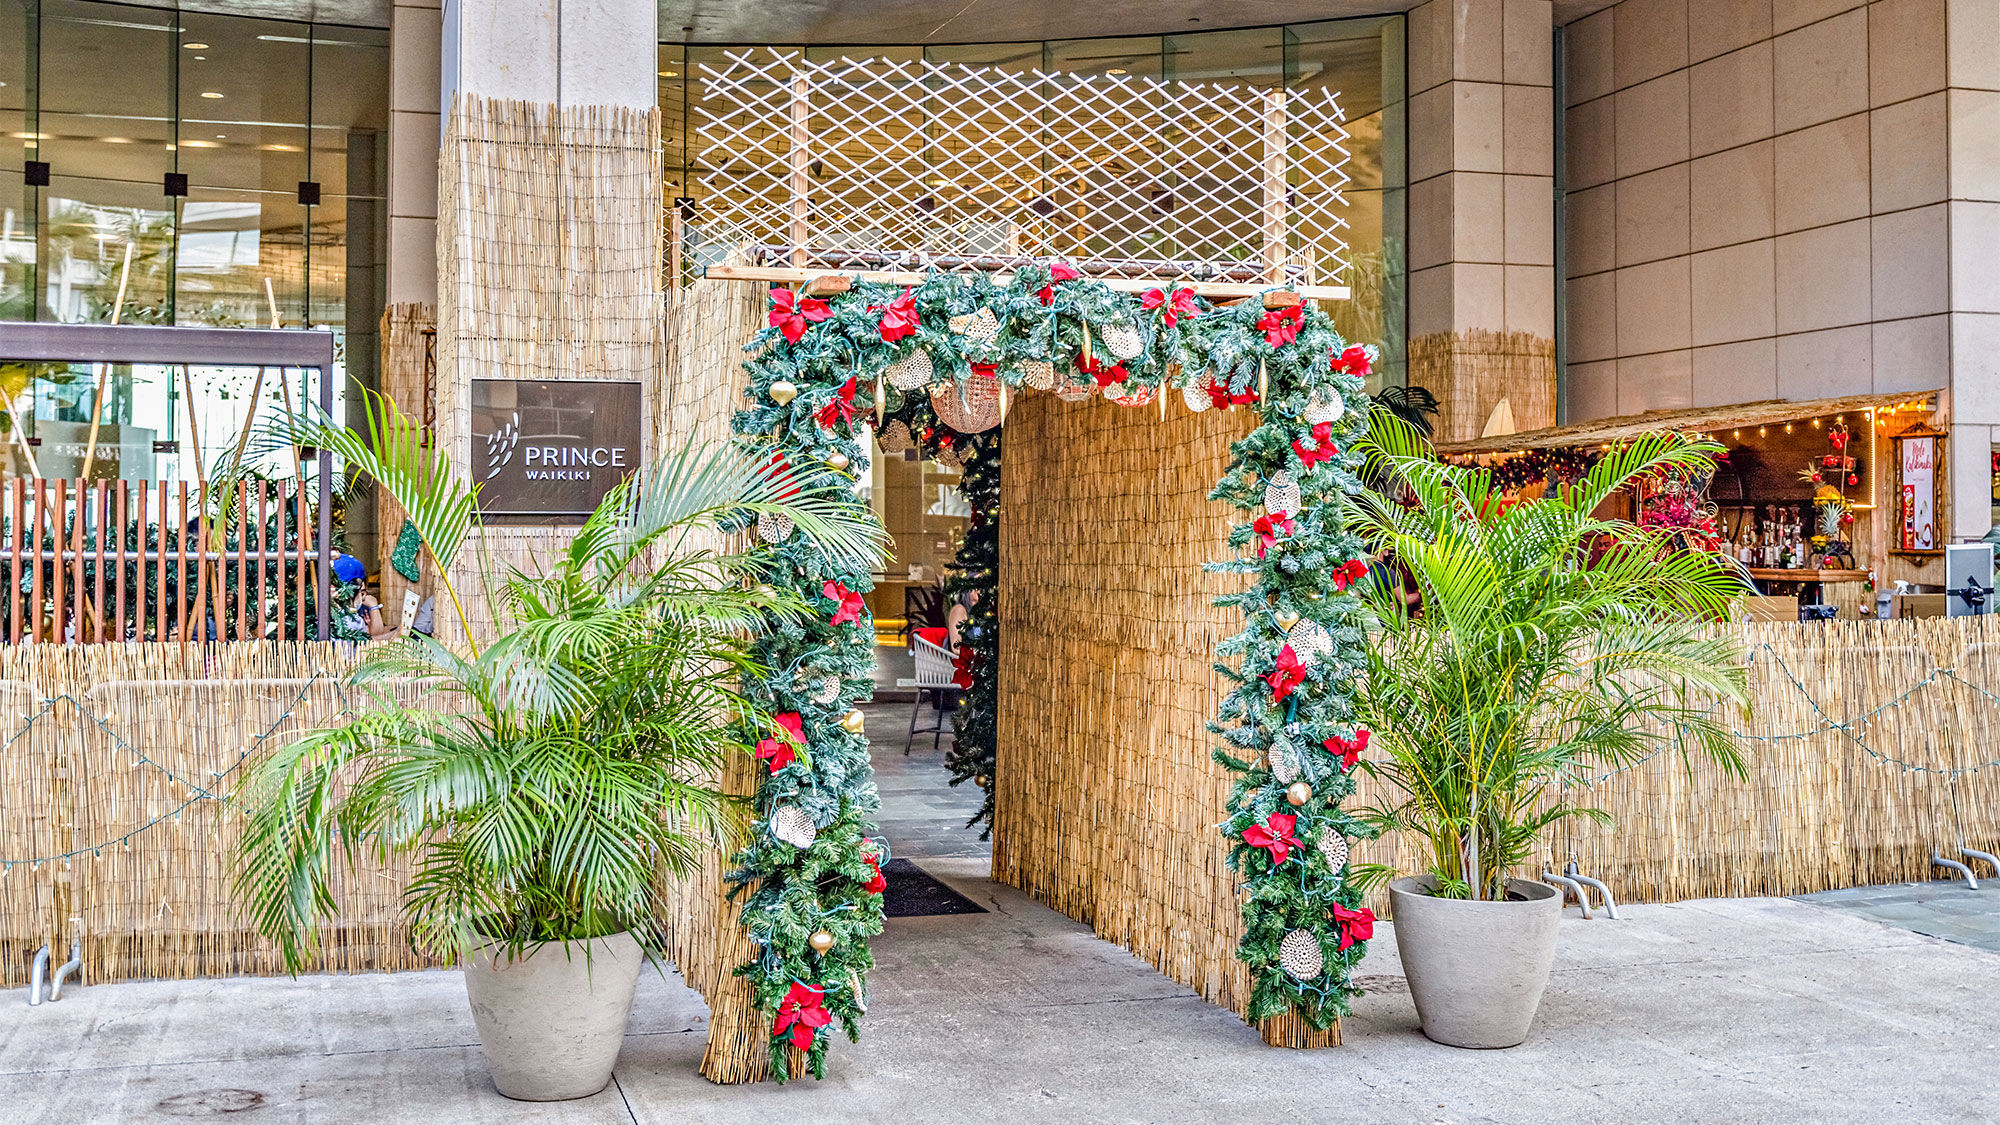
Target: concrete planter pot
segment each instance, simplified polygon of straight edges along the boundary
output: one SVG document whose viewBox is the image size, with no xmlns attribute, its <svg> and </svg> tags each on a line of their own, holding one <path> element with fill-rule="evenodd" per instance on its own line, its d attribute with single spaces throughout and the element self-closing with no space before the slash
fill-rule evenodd
<svg viewBox="0 0 2000 1125">
<path fill-rule="evenodd" d="M 588 1097 L 608 1085 L 622 1044 L 644 954 L 637 942 L 627 931 L 587 941 L 543 944 L 517 960 L 508 960 L 504 950 L 493 946 L 478 952 L 464 968 L 468 998 L 496 1088 L 508 1098 L 529 1101 L 553 1101 Z"/>
<path fill-rule="evenodd" d="M 1436 1042 L 1467 1048 L 1506 1048 L 1524 1042 L 1551 972 L 1562 901 L 1554 887 L 1527 880 L 1509 880 L 1509 891 L 1524 896 L 1525 901 L 1479 901 L 1440 899 L 1427 894 L 1430 877 L 1397 879 L 1390 884 L 1395 940 L 1425 1035 Z"/>
</svg>

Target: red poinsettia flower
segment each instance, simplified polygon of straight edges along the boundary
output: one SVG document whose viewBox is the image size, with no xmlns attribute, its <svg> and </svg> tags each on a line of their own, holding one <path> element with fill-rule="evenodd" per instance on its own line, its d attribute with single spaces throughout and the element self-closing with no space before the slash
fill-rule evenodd
<svg viewBox="0 0 2000 1125">
<path fill-rule="evenodd" d="M 837 626 L 848 622 L 858 622 L 864 605 L 863 597 L 858 593 L 849 589 L 837 580 L 828 580 L 823 585 L 823 596 L 837 604 L 838 608 L 831 619 L 830 624 Z"/>
<path fill-rule="evenodd" d="M 1272 688 L 1275 702 L 1282 703 L 1306 678 L 1305 666 L 1290 645 L 1286 644 L 1282 647 L 1274 670 L 1263 677 Z"/>
<path fill-rule="evenodd" d="M 1247 387 L 1241 394 L 1232 394 L 1227 390 L 1227 381 L 1211 379 L 1206 387 L 1214 409 L 1227 410 L 1233 405 L 1252 404 L 1258 400 L 1254 387 Z"/>
<path fill-rule="evenodd" d="M 1357 729 L 1355 736 L 1351 739 L 1338 736 L 1324 740 L 1323 745 L 1328 752 L 1339 757 L 1344 769 L 1352 770 L 1370 741 L 1371 733 L 1367 728 Z"/>
<path fill-rule="evenodd" d="M 1303 848 L 1303 843 L 1295 836 L 1296 816 L 1284 813 L 1272 813 L 1262 825 L 1252 825 L 1244 830 L 1243 839 L 1248 845 L 1268 849 L 1275 865 L 1281 865 L 1287 860 L 1293 848 Z"/>
<path fill-rule="evenodd" d="M 1192 290 L 1176 288 L 1169 294 L 1158 287 L 1146 291 L 1142 296 L 1142 308 L 1149 311 L 1161 309 L 1162 324 L 1166 327 L 1175 327 L 1181 318 L 1192 319 L 1200 315 Z"/>
<path fill-rule="evenodd" d="M 1257 322 L 1258 329 L 1263 332 L 1268 345 L 1275 348 L 1292 343 L 1296 338 L 1303 321 L 1303 305 L 1294 305 L 1285 308 L 1268 311 Z"/>
<path fill-rule="evenodd" d="M 1128 373 L 1121 362 L 1108 365 L 1094 356 L 1079 358 L 1077 364 L 1078 370 L 1092 377 L 1100 389 L 1126 381 Z"/>
<path fill-rule="evenodd" d="M 850 376 L 837 392 L 835 398 L 819 409 L 814 417 L 821 426 L 830 429 L 843 422 L 851 422 L 855 414 L 854 402 L 857 390 L 857 377 Z"/>
<path fill-rule="evenodd" d="M 873 872 L 872 876 L 868 882 L 863 885 L 863 889 L 869 893 L 878 894 L 885 892 L 888 884 L 885 876 L 881 869 L 879 857 L 873 853 L 867 853 L 863 855 L 864 861 L 869 864 Z"/>
<path fill-rule="evenodd" d="M 1258 557 L 1263 558 L 1271 547 L 1275 546 L 1279 535 L 1290 536 L 1296 533 L 1296 526 L 1288 513 L 1272 513 L 1258 518 L 1253 522 L 1253 531 L 1258 537 Z"/>
<path fill-rule="evenodd" d="M 769 325 L 780 329 L 787 342 L 795 344 L 802 338 L 809 324 L 824 321 L 831 316 L 830 305 L 825 300 L 810 297 L 801 299 L 789 288 L 776 288 L 770 293 L 773 307 L 768 316 Z"/>
<path fill-rule="evenodd" d="M 774 774 L 796 761 L 795 746 L 801 746 L 805 743 L 801 716 L 794 711 L 774 715 L 773 720 L 781 729 L 778 737 L 767 737 L 757 742 L 754 757 L 768 762 L 770 772 Z"/>
<path fill-rule="evenodd" d="M 1359 345 L 1352 345 L 1342 350 L 1334 360 L 1335 369 L 1346 374 L 1357 376 L 1365 376 L 1371 373 L 1371 362 L 1366 348 Z"/>
<path fill-rule="evenodd" d="M 828 1025 L 833 1018 L 824 1006 L 824 990 L 795 982 L 781 1002 L 774 1029 L 774 1037 L 788 1037 L 793 1047 L 800 1050 L 810 1049 L 818 1028 Z"/>
<path fill-rule="evenodd" d="M 1081 276 L 1079 272 L 1065 263 L 1057 262 L 1050 267 L 1051 284 L 1043 286 L 1037 293 L 1038 301 L 1045 306 L 1053 305 L 1055 283 L 1076 279 Z"/>
<path fill-rule="evenodd" d="M 1332 423 L 1322 422 L 1312 426 L 1309 437 L 1293 441 L 1293 447 L 1308 470 L 1321 462 L 1331 459 L 1338 455 L 1339 449 L 1330 438 Z"/>
<path fill-rule="evenodd" d="M 882 340 L 891 343 L 909 336 L 917 331 L 919 320 L 912 288 L 906 288 L 903 294 L 884 306 L 872 306 L 871 311 L 881 311 L 882 315 L 878 325 L 878 330 Z"/>
<path fill-rule="evenodd" d="M 1368 563 L 1359 559 L 1353 559 L 1343 564 L 1333 572 L 1332 579 L 1336 592 L 1342 591 L 1366 577 L 1369 571 Z"/>
<path fill-rule="evenodd" d="M 1332 909 L 1335 919 L 1341 930 L 1341 938 L 1337 948 L 1341 950 L 1347 949 L 1356 942 L 1372 939 L 1375 917 L 1369 908 L 1350 909 L 1334 903 Z"/>
</svg>

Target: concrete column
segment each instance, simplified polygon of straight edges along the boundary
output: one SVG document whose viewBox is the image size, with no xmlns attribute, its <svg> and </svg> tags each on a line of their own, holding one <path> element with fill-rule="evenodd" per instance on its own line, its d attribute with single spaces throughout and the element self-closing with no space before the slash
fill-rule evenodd
<svg viewBox="0 0 2000 1125">
<path fill-rule="evenodd" d="M 437 299 L 436 235 L 439 140 L 441 135 L 440 92 L 441 11 L 438 0 L 397 0 L 391 10 L 388 223 L 389 268 L 387 303 L 433 306 Z"/>
<path fill-rule="evenodd" d="M 1409 274 L 1410 382 L 1431 389 L 1441 401 L 1440 439 L 1479 437 L 1504 400 L 1518 430 L 1550 425 L 1555 421 L 1552 16 L 1550 0 L 1429 0 L 1410 11 Z"/>
<path fill-rule="evenodd" d="M 657 106 L 657 6 L 647 0 L 445 0 L 444 19 L 442 107 L 447 111 L 454 92 L 566 106 L 605 105 L 647 109 Z"/>
<path fill-rule="evenodd" d="M 2000 7 L 1988 0 L 1947 0 L 1942 24 L 1924 39 L 1944 69 L 1945 172 L 1947 176 L 1950 305 L 1951 533 L 1954 540 L 1981 537 L 1993 526 L 1991 454 L 2000 438 L 2000 276 L 1992 267 L 1994 248 L 2000 244 Z"/>
</svg>

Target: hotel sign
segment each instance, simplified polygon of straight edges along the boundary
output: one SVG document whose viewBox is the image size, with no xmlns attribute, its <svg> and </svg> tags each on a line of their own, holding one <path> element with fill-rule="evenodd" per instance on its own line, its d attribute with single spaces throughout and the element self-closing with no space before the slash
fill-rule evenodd
<svg viewBox="0 0 2000 1125">
<path fill-rule="evenodd" d="M 471 383 L 472 425 L 468 462 L 479 491 L 480 510 L 486 515 L 577 516 L 589 514 L 609 490 L 632 473 L 641 463 L 642 394 L 638 382 L 473 379 Z"/>
</svg>

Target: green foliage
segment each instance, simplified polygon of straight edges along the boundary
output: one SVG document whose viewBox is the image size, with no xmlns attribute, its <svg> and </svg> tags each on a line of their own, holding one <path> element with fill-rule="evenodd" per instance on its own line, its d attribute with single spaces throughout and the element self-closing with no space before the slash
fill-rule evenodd
<svg viewBox="0 0 2000 1125">
<path fill-rule="evenodd" d="M 866 551 L 879 534 L 846 502 L 778 467 L 749 464 L 732 448 L 690 448 L 652 464 L 610 494 L 546 571 L 503 567 L 488 577 L 499 634 L 482 652 L 460 653 L 422 636 L 381 646 L 353 677 L 376 695 L 375 705 L 350 721 L 312 732 L 251 770 L 237 796 L 248 817 L 235 868 L 235 889 L 249 916 L 296 972 L 317 952 L 319 922 L 332 913 L 335 861 L 409 859 L 415 868 L 401 904 L 418 946 L 448 959 L 496 941 L 515 953 L 542 942 L 578 940 L 627 929 L 656 951 L 655 898 L 658 872 L 681 873 L 739 832 L 739 812 L 705 782 L 742 743 L 723 713 L 758 713 L 733 685 L 758 665 L 740 638 L 754 621 L 798 621 L 800 600 L 753 585 L 760 563 L 750 556 L 696 549 L 690 539 L 749 514 L 781 514 L 819 531 L 836 550 Z M 380 480 L 417 498 L 461 495 L 429 476 L 452 477 L 451 463 L 440 455 L 421 474 Z M 471 529 L 411 508 L 430 545 L 463 544 Z"/>
<path fill-rule="evenodd" d="M 953 717 L 955 738 L 946 760 L 953 787 L 971 780 L 984 791 L 981 807 L 967 825 L 982 824 L 981 839 L 990 838 L 994 805 L 993 785 L 997 740 L 999 634 L 997 596 L 998 592 L 1001 455 L 1001 432 L 997 429 L 965 439 L 960 489 L 971 509 L 969 524 L 945 588 L 949 596 L 972 595 L 961 639 L 962 660 L 971 680 Z"/>
<path fill-rule="evenodd" d="M 1743 767 L 1726 727 L 1701 698 L 1745 702 L 1745 665 L 1728 640 L 1708 628 L 1746 588 L 1713 554 L 1675 549 L 1667 534 L 1594 514 L 1607 499 L 1653 472 L 1704 468 L 1720 447 L 1670 434 L 1647 435 L 1604 455 L 1581 480 L 1559 486 L 1546 500 L 1508 501 L 1487 470 L 1442 464 L 1415 429 L 1383 410 L 1363 448 L 1386 488 L 1356 497 L 1354 525 L 1374 549 L 1390 554 L 1416 581 L 1422 609 L 1406 606 L 1399 583 L 1370 583 L 1367 593 L 1375 637 L 1367 647 L 1360 707 L 1387 752 L 1372 768 L 1401 792 L 1398 804 L 1369 812 L 1376 827 L 1411 832 L 1428 844 L 1427 872 L 1473 898 L 1502 898 L 1508 870 L 1531 862 L 1542 831 L 1570 816 L 1604 817 L 1573 802 L 1572 789 L 1592 771 L 1621 769 L 1665 748 L 1709 756 L 1738 774 Z"/>
</svg>

